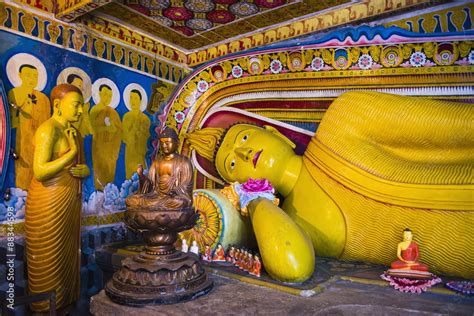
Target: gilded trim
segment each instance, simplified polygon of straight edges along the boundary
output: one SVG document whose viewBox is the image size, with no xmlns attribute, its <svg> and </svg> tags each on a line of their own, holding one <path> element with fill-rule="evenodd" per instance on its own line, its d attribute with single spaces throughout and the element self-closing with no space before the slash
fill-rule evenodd
<svg viewBox="0 0 474 316">
<path fill-rule="evenodd" d="M 145 51 L 133 48 L 128 44 L 106 39 L 101 34 L 77 24 L 67 23 L 62 22 L 45 13 L 39 14 L 23 8 L 11 3 L 0 3 L 0 29 L 31 38 L 53 45 L 95 58 L 122 66 L 155 77 L 159 74 L 164 74 L 159 77 L 171 83 L 175 83 L 179 82 L 188 75 L 190 69 L 184 65 L 169 61 Z M 166 72 L 162 71 L 164 68 Z"/>
</svg>

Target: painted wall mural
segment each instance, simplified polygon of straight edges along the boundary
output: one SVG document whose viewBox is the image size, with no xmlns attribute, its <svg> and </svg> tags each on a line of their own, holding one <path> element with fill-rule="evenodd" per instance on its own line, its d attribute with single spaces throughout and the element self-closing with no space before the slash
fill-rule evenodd
<svg viewBox="0 0 474 316">
<path fill-rule="evenodd" d="M 8 165 L 9 158 L 10 144 L 10 129 L 7 127 L 10 126 L 10 119 L 9 115 L 5 115 L 8 113 L 8 106 L 7 96 L 4 88 L 2 76 L 0 76 L 0 188 L 3 188 L 3 183 L 5 179 L 6 171 L 5 171 Z"/>
<path fill-rule="evenodd" d="M 90 28 L 65 23 L 58 20 L 51 15 L 39 15 L 17 4 L 0 2 L 0 29 L 32 37 L 51 44 L 105 61 L 124 66 L 134 70 L 159 77 L 171 82 L 179 82 L 188 74 L 188 68 L 183 64 L 186 60 L 184 53 L 180 54 L 160 43 L 151 41 L 128 30 L 122 30 L 116 38 L 119 41 L 108 41 L 106 37 L 112 37 L 112 33 L 105 37 L 97 32 L 100 26 Z"/>
<path fill-rule="evenodd" d="M 37 128 L 51 116 L 52 111 L 48 95 L 54 86 L 61 83 L 74 84 L 84 92 L 84 112 L 80 120 L 75 126 L 84 138 L 85 157 L 92 174 L 83 181 L 83 215 L 93 215 L 83 218 L 84 224 L 115 222 L 119 219 L 116 214 L 124 209 L 124 198 L 138 186 L 138 180 L 134 172 L 138 163 L 146 165 L 145 158 L 151 123 L 155 119 L 153 114 L 170 95 L 172 84 L 158 80 L 154 76 L 132 71 L 122 67 L 87 57 L 83 55 L 4 31 L 0 31 L 0 39 L 2 43 L 0 64 L 4 78 L 5 90 L 11 105 L 2 116 L 1 131 L 5 130 L 7 121 L 11 119 L 12 147 L 19 158 L 15 160 L 11 159 L 2 174 L 5 178 L 4 188 L 11 188 L 11 198 L 7 201 L 0 197 L 0 222 L 4 221 L 7 208 L 12 206 L 15 210 L 16 218 L 20 223 L 23 219 L 28 187 L 32 177 L 32 156 L 34 145 L 33 136 Z M 152 113 L 148 106 L 153 97 L 157 103 Z M 18 227 L 17 232 L 21 234 L 22 228 Z"/>
</svg>

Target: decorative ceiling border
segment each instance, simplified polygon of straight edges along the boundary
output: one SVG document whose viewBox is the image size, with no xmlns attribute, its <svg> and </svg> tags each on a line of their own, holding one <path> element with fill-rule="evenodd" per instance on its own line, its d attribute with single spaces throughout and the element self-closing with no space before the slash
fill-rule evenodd
<svg viewBox="0 0 474 316">
<path fill-rule="evenodd" d="M 472 74 L 474 70 L 474 31 L 439 35 L 418 34 L 394 27 L 389 28 L 364 26 L 357 28 L 348 28 L 331 34 L 319 40 L 309 40 L 287 47 L 277 47 L 261 49 L 225 57 L 199 67 L 179 85 L 159 116 L 161 123 L 175 128 L 182 136 L 189 128 L 193 128 L 201 116 L 218 100 L 243 91 L 288 90 L 319 90 L 317 80 L 338 79 L 351 80 L 351 84 L 354 88 L 365 85 L 359 81 L 370 82 L 371 77 L 385 78 L 394 77 L 401 78 L 398 86 L 405 87 L 410 86 L 411 77 L 423 77 L 427 84 L 440 87 L 463 86 L 473 89 Z M 462 77 L 453 79 L 457 75 Z M 430 80 L 432 76 L 436 81 Z"/>
<path fill-rule="evenodd" d="M 112 0 L 63 0 L 58 2 L 58 6 L 56 9 L 56 18 L 57 18 L 65 22 L 71 22 L 77 18 L 100 7 L 112 2 Z"/>
<path fill-rule="evenodd" d="M 299 0 L 291 3 L 287 3 L 281 6 L 270 9 L 268 11 L 238 19 L 228 24 L 224 24 L 213 30 L 208 30 L 189 36 L 165 26 L 143 14 L 123 4 L 116 2 L 109 5 L 96 11 L 99 14 L 111 15 L 115 17 L 120 21 L 128 21 L 132 28 L 139 28 L 158 38 L 164 38 L 173 37 L 173 42 L 187 52 L 210 45 L 215 46 L 217 42 L 227 41 L 228 38 L 242 37 L 242 31 L 248 35 L 257 32 L 261 29 L 275 28 L 275 25 L 288 24 L 288 20 L 300 20 L 311 15 L 321 14 L 326 11 L 331 10 L 336 10 L 342 6 L 350 5 L 351 0 L 327 0 L 323 1 L 305 0 Z M 183 4 L 183 0 L 172 2 L 172 7 L 178 7 Z M 226 1 L 231 3 L 236 1 Z"/>
<path fill-rule="evenodd" d="M 243 37 L 214 43 L 204 48 L 191 49 L 167 44 L 151 33 L 146 31 L 138 32 L 130 30 L 130 25 L 125 26 L 120 25 L 119 21 L 101 13 L 93 13 L 92 17 L 83 18 L 79 19 L 84 25 L 105 35 L 130 44 L 158 55 L 165 53 L 163 57 L 178 61 L 192 67 L 222 56 L 301 36 L 353 22 L 396 11 L 433 2 L 429 0 L 406 0 L 390 1 L 387 6 L 385 1 L 375 0 L 365 0 L 361 2 L 354 2 L 332 10 L 308 14 L 289 23 L 283 23 L 267 27 L 257 32 Z"/>
<path fill-rule="evenodd" d="M 473 30 L 474 18 L 473 14 L 474 10 L 474 2 L 470 1 L 461 5 L 457 5 L 457 3 L 453 3 L 454 7 L 450 7 L 406 18 L 402 18 L 383 24 L 386 26 L 396 26 L 413 32 L 422 33 L 435 33 L 458 32 Z"/>
<path fill-rule="evenodd" d="M 427 0 L 405 0 L 391 1 L 386 5 L 384 1 L 374 0 L 367 0 L 363 2 L 356 2 L 328 11 L 310 14 L 290 23 L 274 25 L 258 32 L 239 39 L 235 38 L 226 42 L 217 43 L 200 50 L 192 51 L 166 43 L 150 34 L 133 30 L 129 27 L 120 24 L 116 21 L 95 15 L 79 18 L 80 24 L 63 24 L 63 26 L 73 28 L 73 25 L 80 30 L 88 30 L 99 37 L 104 37 L 115 43 L 110 45 L 116 47 L 120 45 L 132 47 L 137 50 L 143 55 L 149 54 L 173 65 L 180 65 L 184 68 L 199 65 L 216 58 L 280 41 L 302 36 L 358 20 L 370 18 L 380 14 L 382 16 L 399 9 L 438 3 Z M 403 18 L 400 22 L 396 20 L 387 23 L 387 25 L 396 25 L 408 28 L 412 25 L 421 25 L 426 32 L 438 30 L 440 26 L 432 22 L 434 17 L 439 16 L 441 31 L 457 31 L 466 30 L 465 26 L 473 25 L 472 17 L 473 3 L 468 2 L 461 5 L 457 3 L 445 4 L 442 10 L 436 10 L 436 6 L 432 8 L 434 11 L 418 17 Z M 74 0 L 79 3 L 108 1 L 110 0 Z M 462 23 L 458 22 L 467 15 L 469 23 Z M 7 0 L 7 4 L 13 2 L 11 0 Z M 453 5 L 447 9 L 446 5 Z M 413 31 L 418 28 L 412 27 Z"/>
<path fill-rule="evenodd" d="M 97 33 L 120 42 L 134 47 L 141 50 L 168 60 L 174 61 L 180 64 L 187 64 L 187 58 L 186 53 L 181 50 L 159 40 L 148 34 L 134 30 L 127 24 L 122 25 L 117 22 L 94 15 L 81 18 L 77 21 L 89 29 L 96 31 Z"/>
<path fill-rule="evenodd" d="M 56 14 L 56 17 L 64 22 L 70 22 L 78 17 L 94 10 L 100 7 L 113 1 L 114 0 L 15 0 L 14 2 L 34 8 L 42 11 L 51 13 Z"/>
<path fill-rule="evenodd" d="M 385 1 L 375 0 L 365 0 L 364 2 L 352 3 L 345 7 L 320 13 L 308 15 L 290 23 L 283 23 L 232 41 L 213 44 L 212 46 L 187 54 L 188 58 L 187 64 L 191 66 L 198 65 L 229 53 L 233 53 L 263 46 L 325 30 L 373 17 L 379 15 L 386 14 L 398 10 L 430 2 L 429 0 L 397 1 L 390 2 L 390 5 L 386 5 Z"/>
<path fill-rule="evenodd" d="M 45 12 L 54 13 L 55 11 L 55 1 L 57 0 L 48 0 L 34 1 L 33 4 L 31 0 L 15 0 L 16 3 L 34 8 Z"/>
<path fill-rule="evenodd" d="M 159 74 L 160 79 L 176 84 L 188 75 L 190 69 L 185 65 L 173 62 L 151 53 L 145 50 L 141 50 L 125 43 L 121 43 L 113 39 L 106 39 L 100 34 L 83 26 L 72 23 L 61 22 L 45 12 L 35 12 L 28 8 L 9 2 L 2 3 L 0 5 L 0 30 L 4 30 L 31 38 L 85 55 L 114 64 L 155 77 Z"/>
</svg>

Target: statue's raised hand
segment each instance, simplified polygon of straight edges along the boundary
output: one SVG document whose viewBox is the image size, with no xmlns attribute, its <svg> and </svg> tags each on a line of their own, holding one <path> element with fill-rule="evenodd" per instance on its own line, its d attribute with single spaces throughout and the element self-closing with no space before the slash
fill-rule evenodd
<svg viewBox="0 0 474 316">
<path fill-rule="evenodd" d="M 65 134 L 69 144 L 70 149 L 75 153 L 77 153 L 77 145 L 76 140 L 77 132 L 75 128 L 71 127 L 70 127 L 65 130 Z"/>
<path fill-rule="evenodd" d="M 139 179 L 139 187 L 138 192 L 141 193 L 147 193 L 150 188 L 150 181 L 147 176 L 147 175 L 144 174 L 144 170 L 142 165 L 140 164 L 138 164 L 137 168 L 137 172 Z"/>
</svg>

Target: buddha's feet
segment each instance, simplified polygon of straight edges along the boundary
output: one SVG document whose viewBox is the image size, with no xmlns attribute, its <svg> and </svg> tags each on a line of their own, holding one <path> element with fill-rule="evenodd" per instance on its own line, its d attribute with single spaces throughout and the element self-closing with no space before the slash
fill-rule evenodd
<svg viewBox="0 0 474 316">
<path fill-rule="evenodd" d="M 422 263 L 416 262 L 412 263 L 408 263 L 397 260 L 391 264 L 391 269 L 402 270 L 425 271 L 424 272 L 430 271 L 429 270 L 428 266 Z"/>
</svg>

